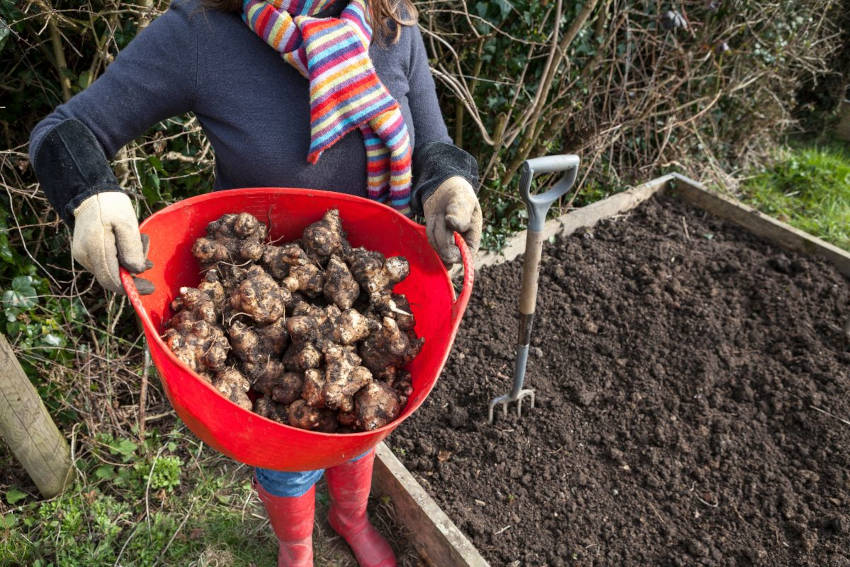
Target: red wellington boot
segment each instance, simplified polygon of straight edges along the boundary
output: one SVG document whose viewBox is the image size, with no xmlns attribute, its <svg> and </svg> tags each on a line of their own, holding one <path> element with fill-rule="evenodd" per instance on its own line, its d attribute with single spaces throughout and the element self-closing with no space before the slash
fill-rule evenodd
<svg viewBox="0 0 850 567">
<path fill-rule="evenodd" d="M 313 567 L 312 533 L 313 529 L 315 504 L 315 486 L 311 487 L 305 494 L 299 497 L 278 497 L 266 491 L 255 478 L 253 483 L 266 509 L 272 527 L 279 541 L 278 567 Z"/>
<path fill-rule="evenodd" d="M 361 567 L 396 567 L 395 554 L 387 542 L 370 523 L 366 515 L 368 497 L 370 492 L 373 466 L 375 455 L 374 450 L 367 455 L 355 461 L 351 461 L 325 471 L 331 502 L 328 518 L 332 528 L 347 541 Z"/>
</svg>

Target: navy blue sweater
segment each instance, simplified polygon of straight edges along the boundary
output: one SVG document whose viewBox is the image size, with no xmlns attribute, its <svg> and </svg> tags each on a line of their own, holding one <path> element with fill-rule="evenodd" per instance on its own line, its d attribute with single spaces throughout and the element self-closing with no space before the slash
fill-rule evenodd
<svg viewBox="0 0 850 567">
<path fill-rule="evenodd" d="M 195 113 L 212 145 L 216 160 L 215 189 L 258 186 L 308 187 L 366 196 L 366 160 L 362 137 L 356 129 L 323 154 L 315 166 L 306 162 L 310 139 L 308 81 L 242 22 L 238 14 L 205 10 L 197 0 L 174 0 L 171 7 L 130 42 L 94 83 L 41 121 L 30 134 L 30 153 L 36 173 L 45 187 L 58 161 L 50 151 L 40 164 L 40 146 L 54 128 L 71 120 L 83 123 L 93 134 L 108 159 L 119 149 L 162 119 L 190 111 Z M 453 150 L 438 104 L 422 38 L 417 26 L 404 26 L 398 42 L 386 45 L 374 40 L 369 51 L 379 77 L 401 107 L 414 149 L 414 210 L 420 209 L 420 199 L 448 176 L 460 174 L 475 182 L 474 159 L 458 149 L 461 167 L 439 166 Z M 44 191 L 66 220 L 68 210 L 78 205 L 81 197 L 98 191 L 77 186 L 69 196 L 60 178 Z M 423 148 L 439 146 L 440 159 L 428 164 Z"/>
</svg>

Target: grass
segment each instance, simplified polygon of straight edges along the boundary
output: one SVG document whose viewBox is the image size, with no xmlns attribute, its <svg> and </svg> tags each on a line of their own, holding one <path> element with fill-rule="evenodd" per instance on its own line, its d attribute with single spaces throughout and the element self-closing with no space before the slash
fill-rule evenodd
<svg viewBox="0 0 850 567">
<path fill-rule="evenodd" d="M 91 440 L 90 449 L 75 460 L 75 481 L 65 493 L 52 500 L 40 500 L 25 483 L 6 487 L 0 526 L 0 565 L 30 565 L 35 567 L 93 565 L 228 565 L 241 566 L 275 564 L 275 544 L 249 482 L 250 470 L 215 454 L 177 426 L 166 435 L 151 434 L 143 446 L 131 439 L 117 439 L 103 435 Z M 16 466 L 8 455 L 4 455 L 4 466 Z"/>
<path fill-rule="evenodd" d="M 748 203 L 766 213 L 844 249 L 850 251 L 850 145 L 839 142 L 831 142 L 823 145 L 794 145 L 782 151 L 773 166 L 748 178 L 741 187 Z"/>
</svg>

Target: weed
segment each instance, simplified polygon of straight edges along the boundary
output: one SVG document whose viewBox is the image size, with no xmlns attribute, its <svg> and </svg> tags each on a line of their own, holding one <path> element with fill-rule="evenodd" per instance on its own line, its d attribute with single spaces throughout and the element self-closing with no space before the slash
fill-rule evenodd
<svg viewBox="0 0 850 567">
<path fill-rule="evenodd" d="M 160 489 L 171 491 L 180 484 L 180 473 L 182 462 L 179 457 L 173 456 L 166 456 L 155 460 L 150 475 L 150 488 L 155 490 Z"/>
<path fill-rule="evenodd" d="M 41 502 L 18 497 L 14 489 L 6 491 L 6 500 L 16 502 L 0 516 L 0 565 L 37 565 L 55 567 L 120 564 L 129 566 L 215 564 L 212 558 L 228 557 L 228 565 L 273 564 L 276 550 L 271 533 L 257 512 L 246 514 L 246 506 L 252 490 L 246 478 L 249 471 L 216 454 L 203 462 L 192 457 L 190 471 L 185 458 L 172 452 L 187 453 L 191 440 L 173 431 L 168 442 L 155 433 L 152 437 L 159 438 L 157 452 L 149 451 L 145 444 L 101 434 L 92 444 L 94 451 L 75 460 L 77 476 L 73 486 L 57 499 Z M 210 558 L 210 563 L 200 560 L 204 557 Z"/>
</svg>

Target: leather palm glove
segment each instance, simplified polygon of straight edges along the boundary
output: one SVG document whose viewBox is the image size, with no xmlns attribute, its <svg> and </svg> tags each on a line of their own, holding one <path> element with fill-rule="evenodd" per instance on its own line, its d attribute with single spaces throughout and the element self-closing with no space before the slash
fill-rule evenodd
<svg viewBox="0 0 850 567">
<path fill-rule="evenodd" d="M 473 187 L 464 177 L 454 176 L 442 182 L 431 195 L 426 198 L 423 204 L 423 210 L 428 240 L 446 265 L 461 262 L 460 252 L 454 241 L 453 232 L 455 231 L 461 234 L 474 257 L 479 247 L 482 233 L 482 211 Z"/>
<path fill-rule="evenodd" d="M 30 149 L 32 164 L 46 197 L 65 223 L 73 229 L 72 256 L 96 277 L 102 286 L 117 293 L 124 293 L 119 277 L 119 264 L 136 274 L 152 266 L 146 260 L 146 244 L 139 232 L 135 211 L 129 198 L 122 190 L 110 167 L 102 146 L 91 130 L 81 121 L 69 118 L 54 125 L 38 140 L 32 140 Z M 150 281 L 136 277 L 137 290 L 141 294 L 151 293 L 154 287 Z"/>
<path fill-rule="evenodd" d="M 119 264 L 134 274 L 142 272 L 153 265 L 146 259 L 147 237 L 140 234 L 135 211 L 128 195 L 120 191 L 110 191 L 95 194 L 87 198 L 73 211 L 74 227 L 72 242 L 72 257 L 90 272 L 105 289 L 124 295 L 124 290 L 119 277 Z M 152 293 L 154 288 L 150 281 L 142 278 L 134 278 L 139 293 L 143 295 Z"/>
</svg>

